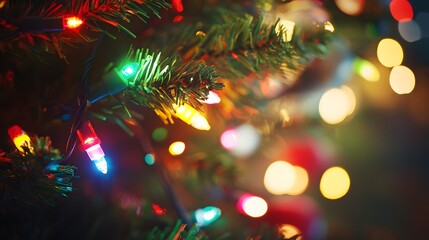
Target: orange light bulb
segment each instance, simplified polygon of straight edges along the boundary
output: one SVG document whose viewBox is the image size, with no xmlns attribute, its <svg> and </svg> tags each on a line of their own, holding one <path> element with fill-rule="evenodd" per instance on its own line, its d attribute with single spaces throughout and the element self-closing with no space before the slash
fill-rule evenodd
<svg viewBox="0 0 429 240">
<path fill-rule="evenodd" d="M 71 17 L 67 17 L 65 20 L 65 28 L 72 29 L 78 28 L 81 24 L 82 26 L 83 20 L 77 17 L 73 16 Z"/>
</svg>

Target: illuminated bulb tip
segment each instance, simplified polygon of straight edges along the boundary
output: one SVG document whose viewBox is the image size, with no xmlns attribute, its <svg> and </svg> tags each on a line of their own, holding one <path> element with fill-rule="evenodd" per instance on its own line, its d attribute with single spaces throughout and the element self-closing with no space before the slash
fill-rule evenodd
<svg viewBox="0 0 429 240">
<path fill-rule="evenodd" d="M 186 123 L 199 130 L 210 130 L 210 126 L 206 118 L 197 110 L 191 106 L 187 104 L 184 104 L 180 106 L 174 105 L 173 106 L 175 109 L 175 116 L 177 117 Z"/>
<path fill-rule="evenodd" d="M 140 65 L 136 62 L 135 62 L 128 64 L 124 66 L 121 70 L 121 73 L 123 77 L 127 79 L 127 80 L 135 75 L 139 66 Z"/>
<path fill-rule="evenodd" d="M 193 116 L 191 122 L 191 126 L 199 130 L 205 130 L 207 131 L 211 129 L 211 127 L 208 122 L 206 118 L 200 114 L 197 114 Z"/>
<path fill-rule="evenodd" d="M 108 171 L 107 162 L 104 157 L 100 157 L 102 158 L 94 160 L 93 161 L 97 169 L 104 174 L 107 174 Z"/>
<path fill-rule="evenodd" d="M 208 98 L 206 100 L 202 101 L 207 104 L 216 104 L 221 102 L 221 100 L 218 94 L 214 92 L 210 91 L 208 95 Z"/>
<path fill-rule="evenodd" d="M 67 19 L 66 17 L 66 22 L 65 27 L 71 29 L 78 28 L 83 22 L 80 18 L 76 17 L 68 17 Z"/>
<path fill-rule="evenodd" d="M 333 32 L 334 32 L 335 29 L 333 25 L 330 21 L 328 21 L 324 23 L 324 27 L 326 31 Z"/>
</svg>

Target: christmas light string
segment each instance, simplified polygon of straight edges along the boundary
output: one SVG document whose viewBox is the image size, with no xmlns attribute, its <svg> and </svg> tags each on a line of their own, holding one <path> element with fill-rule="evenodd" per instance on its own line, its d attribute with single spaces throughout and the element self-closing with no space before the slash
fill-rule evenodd
<svg viewBox="0 0 429 240">
<path fill-rule="evenodd" d="M 75 114 L 74 120 L 72 124 L 68 138 L 66 144 L 66 154 L 64 158 L 64 162 L 68 160 L 73 152 L 77 141 L 76 137 L 76 133 L 83 121 L 85 113 L 87 109 L 88 89 L 88 85 L 89 73 L 92 67 L 96 57 L 98 51 L 102 43 L 105 38 L 105 34 L 103 32 L 98 39 L 90 55 L 85 64 L 84 69 L 79 87 L 80 91 L 77 99 L 78 109 Z"/>
<path fill-rule="evenodd" d="M 85 114 L 87 110 L 90 90 L 88 84 L 89 73 L 92 67 L 99 47 L 103 39 L 108 34 L 104 33 L 98 38 L 97 42 L 92 50 L 90 57 L 86 61 L 79 89 L 79 95 L 77 99 L 78 106 L 66 145 L 66 156 L 63 161 L 68 160 L 72 153 L 76 144 L 76 135 L 84 122 Z M 132 67 L 124 69 L 122 73 L 126 74 L 131 73 L 138 67 L 149 66 L 147 71 L 140 72 L 140 74 L 147 73 L 149 77 L 145 79 L 139 79 L 140 83 L 142 83 L 143 89 L 147 90 L 150 86 L 145 81 L 151 80 L 160 76 L 161 79 L 167 68 L 173 66 L 168 64 L 164 67 L 159 67 L 157 63 L 161 53 L 158 54 L 152 53 L 150 60 L 147 59 Z M 180 218 L 185 222 L 188 227 L 192 225 L 192 221 L 189 217 L 180 200 L 175 193 L 168 175 L 163 166 L 156 162 L 154 157 L 155 167 L 160 175 L 167 193 L 172 200 L 175 208 Z M 142 148 L 147 150 L 148 154 L 152 154 L 155 156 L 153 148 L 146 137 L 136 137 L 139 141 Z M 194 91 L 191 95 L 200 101 L 198 97 L 199 93 L 198 91 Z M 181 100 L 180 100 L 182 96 L 178 94 L 175 101 L 181 103 L 186 102 Z M 207 90 L 213 90 L 211 85 L 212 89 L 206 88 L 200 96 L 205 96 Z M 128 81 L 129 86 L 133 86 L 135 82 Z M 180 86 L 176 85 L 176 90 L 181 87 L 185 88 L 188 86 Z M 209 72 L 210 70 L 205 70 L 203 65 L 197 65 L 202 67 L 203 70 Z M 192 64 L 188 63 L 184 66 L 192 66 Z M 184 95 L 183 99 L 187 99 L 188 95 Z M 173 104 L 173 112 L 177 110 Z M 106 96 L 112 95 L 114 94 L 109 92 Z M 176 59 L 171 62 L 175 63 Z M 170 108 L 167 112 L 171 112 Z M 168 105 L 163 102 L 162 104 Z M 156 107 L 155 110 L 159 110 Z"/>
<path fill-rule="evenodd" d="M 73 45 L 77 42 L 84 43 L 89 43 L 95 41 L 99 33 L 103 32 L 114 40 L 116 38 L 115 34 L 109 32 L 109 26 L 126 33 L 136 39 L 136 35 L 124 25 L 131 23 L 131 17 L 135 17 L 146 24 L 152 15 L 161 18 L 161 11 L 170 8 L 170 4 L 163 0 L 149 0 L 145 1 L 133 0 L 129 0 L 125 1 L 121 0 L 84 0 L 64 1 L 60 4 L 53 1 L 40 1 L 36 4 L 31 1 L 6 1 L 0 10 L 0 27 L 4 30 L 0 38 L 0 46 L 6 48 L 11 51 L 19 52 L 23 46 L 28 47 L 24 50 L 33 50 L 34 53 L 39 54 L 45 52 L 56 52 L 61 59 L 66 60 L 66 56 L 63 50 L 64 43 Z M 41 43 L 45 48 L 39 48 L 37 43 Z M 76 30 L 80 25 L 82 30 Z"/>
<path fill-rule="evenodd" d="M 8 131 L 10 138 L 14 141 L 16 149 L 9 152 L 0 151 L 0 163 L 2 171 L 0 171 L 0 177 L 3 181 L 0 185 L 0 210 L 3 214 L 16 208 L 20 211 L 28 211 L 33 206 L 54 206 L 58 198 L 62 196 L 67 196 L 73 190 L 71 180 L 75 177 L 74 173 L 75 167 L 60 164 L 62 156 L 59 150 L 52 147 L 51 141 L 49 137 L 30 137 L 19 125 L 13 125 Z"/>
</svg>

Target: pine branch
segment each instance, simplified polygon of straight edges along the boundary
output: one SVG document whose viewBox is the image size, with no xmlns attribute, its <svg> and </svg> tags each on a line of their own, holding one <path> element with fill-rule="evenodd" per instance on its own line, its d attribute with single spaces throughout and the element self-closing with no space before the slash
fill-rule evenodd
<svg viewBox="0 0 429 240">
<path fill-rule="evenodd" d="M 262 70 L 276 70 L 286 67 L 293 70 L 301 68 L 308 63 L 311 58 L 325 54 L 327 39 L 327 33 L 322 26 L 311 27 L 311 30 L 306 29 L 309 27 L 298 27 L 295 31 L 294 38 L 289 42 L 285 40 L 286 30 L 278 21 L 270 26 L 263 23 L 264 19 L 263 16 L 257 18 L 247 15 L 237 14 L 228 12 L 224 17 L 223 23 L 211 26 L 207 32 L 198 31 L 194 28 L 185 30 L 184 34 L 174 41 L 182 43 L 180 50 L 186 56 L 190 56 L 195 55 L 197 59 L 202 59 L 215 66 L 220 76 L 230 79 L 240 79 L 252 73 L 261 73 Z M 205 26 L 199 26 L 201 29 Z"/>
<path fill-rule="evenodd" d="M 58 165 L 62 157 L 58 149 L 52 148 L 50 137 L 34 137 L 31 143 L 34 149 L 34 154 L 28 147 L 23 147 L 24 153 L 15 150 L 9 153 L 0 152 L 0 180 L 1 212 L 13 211 L 18 209 L 21 210 L 31 206 L 51 206 L 55 205 L 57 199 L 62 196 L 65 196 L 72 191 L 72 184 L 71 179 L 74 178 L 74 166 Z"/>
<path fill-rule="evenodd" d="M 256 108 L 262 104 L 261 99 L 262 95 L 260 85 L 264 79 L 274 76 L 288 87 L 294 82 L 312 59 L 325 55 L 331 34 L 329 31 L 325 30 L 324 23 L 295 27 L 292 40 L 287 42 L 285 36 L 287 29 L 278 22 L 271 24 L 265 24 L 263 16 L 255 17 L 238 12 L 223 9 L 210 12 L 207 17 L 208 21 L 203 21 L 190 27 L 185 24 L 176 36 L 170 37 L 171 41 L 163 44 L 163 49 L 167 54 L 178 53 L 185 59 L 195 58 L 215 67 L 219 76 L 227 86 L 220 94 L 222 99 L 220 111 L 224 117 L 232 116 L 232 109 L 236 112 L 235 116 L 240 116 L 246 118 L 256 112 Z M 217 20 L 213 20 L 213 15 L 217 16 Z"/>
<path fill-rule="evenodd" d="M 96 40 L 98 33 L 103 32 L 115 39 L 115 35 L 109 32 L 108 27 L 115 27 L 120 31 L 124 31 L 132 37 L 137 37 L 123 24 L 129 24 L 131 21 L 131 17 L 135 17 L 146 23 L 151 14 L 161 18 L 159 10 L 170 8 L 170 4 L 162 0 L 149 0 L 145 1 L 137 0 L 79 0 L 77 1 L 66 1 L 62 3 L 55 1 L 30 2 L 26 1 L 16 3 L 12 1 L 7 3 L 0 12 L 0 19 L 4 21 L 0 27 L 0 49 L 5 50 L 18 50 L 24 47 L 31 50 L 36 53 L 46 51 L 50 52 L 55 51 L 60 57 L 64 59 L 63 46 L 65 44 L 73 46 L 76 43 L 92 42 Z M 29 19 L 35 19 L 39 20 L 62 17 L 71 15 L 77 16 L 83 19 L 83 23 L 79 30 L 73 29 L 68 29 L 58 32 L 28 32 L 24 30 L 23 21 Z"/>
<path fill-rule="evenodd" d="M 174 106 L 180 105 L 187 103 L 197 108 L 201 104 L 197 101 L 207 99 L 210 90 L 218 90 L 222 88 L 223 84 L 216 82 L 217 75 L 213 67 L 198 62 L 194 59 L 184 62 L 177 56 L 161 58 L 161 53 L 149 53 L 149 50 L 141 49 L 135 50 L 131 49 L 125 63 L 135 62 L 139 64 L 139 68 L 135 77 L 129 81 L 129 90 L 126 94 L 134 103 L 151 108 L 164 119 L 172 123 L 173 121 L 171 117 L 175 110 Z"/>
<path fill-rule="evenodd" d="M 209 238 L 195 225 L 189 230 L 185 230 L 186 225 L 184 224 L 179 220 L 178 220 L 175 225 L 174 227 L 168 227 L 166 228 L 167 229 L 161 230 L 157 227 L 156 227 L 147 235 L 146 239 L 151 240 L 161 239 L 174 240 L 182 239 L 185 240 L 195 240 L 193 239 L 200 240 L 205 240 Z"/>
</svg>

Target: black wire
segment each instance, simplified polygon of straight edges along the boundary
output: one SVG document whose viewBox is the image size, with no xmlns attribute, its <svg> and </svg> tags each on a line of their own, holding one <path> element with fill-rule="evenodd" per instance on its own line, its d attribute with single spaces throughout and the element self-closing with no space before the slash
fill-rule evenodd
<svg viewBox="0 0 429 240">
<path fill-rule="evenodd" d="M 179 218 L 186 224 L 186 228 L 189 229 L 192 227 L 193 223 L 183 204 L 181 200 L 173 188 L 173 185 L 168 174 L 164 168 L 163 164 L 156 159 L 155 149 L 154 148 L 146 134 L 143 127 L 139 123 L 135 122 L 137 123 L 130 125 L 130 126 L 135 134 L 134 136 L 138 141 L 141 148 L 146 154 L 153 154 L 156 160 L 153 166 L 156 170 L 162 181 L 163 186 L 166 193 L 169 198 L 172 202 L 173 206 L 174 207 Z"/>
<path fill-rule="evenodd" d="M 88 99 L 88 84 L 89 74 L 95 60 L 96 56 L 101 44 L 105 37 L 106 33 L 101 33 L 97 40 L 97 41 L 89 57 L 86 62 L 79 87 L 80 91 L 79 92 L 77 101 L 78 107 L 72 126 L 71 126 L 69 135 L 67 140 L 66 147 L 66 153 L 64 159 L 61 161 L 67 161 L 70 157 L 74 150 L 77 143 L 76 133 L 82 123 L 87 109 Z"/>
</svg>

